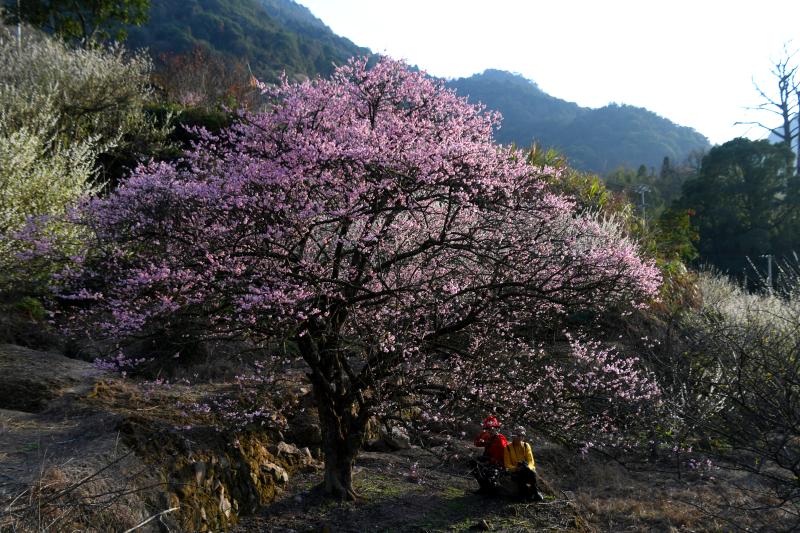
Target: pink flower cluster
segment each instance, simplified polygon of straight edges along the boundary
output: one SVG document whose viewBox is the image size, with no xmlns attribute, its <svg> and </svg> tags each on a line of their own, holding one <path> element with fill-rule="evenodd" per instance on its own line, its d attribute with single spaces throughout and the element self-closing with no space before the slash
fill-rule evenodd
<svg viewBox="0 0 800 533">
<path fill-rule="evenodd" d="M 141 167 L 112 194 L 86 203 L 78 217 L 96 238 L 79 267 L 64 273 L 62 295 L 92 294 L 93 304 L 79 317 L 113 335 L 127 335 L 194 319 L 210 334 L 243 338 L 255 343 L 290 339 L 310 368 L 314 386 L 340 408 L 382 412 L 404 391 L 445 383 L 437 377 L 446 371 L 456 381 L 476 376 L 479 366 L 490 372 L 496 363 L 519 358 L 505 349 L 523 325 L 577 307 L 605 308 L 620 302 L 641 302 L 656 295 L 660 279 L 653 264 L 640 258 L 636 245 L 596 219 L 577 211 L 573 201 L 548 192 L 545 178 L 553 170 L 529 167 L 521 153 L 494 144 L 491 131 L 500 118 L 470 104 L 437 81 L 384 57 L 369 68 L 366 59 L 353 59 L 330 78 L 264 89 L 273 104 L 266 113 L 242 116 L 240 123 L 217 135 L 203 133 L 201 141 L 178 163 L 153 163 Z M 631 403 L 655 393 L 635 378 L 633 364 L 602 351 L 575 346 L 572 368 L 544 367 L 531 355 L 520 374 L 497 374 L 526 393 L 519 401 L 536 401 L 544 416 L 574 411 L 571 391 Z M 590 426 L 610 432 L 617 426 L 609 415 L 614 402 L 595 405 Z M 477 381 L 475 395 L 499 402 L 510 389 Z M 558 423 L 570 424 L 568 415 L 559 415 Z"/>
</svg>

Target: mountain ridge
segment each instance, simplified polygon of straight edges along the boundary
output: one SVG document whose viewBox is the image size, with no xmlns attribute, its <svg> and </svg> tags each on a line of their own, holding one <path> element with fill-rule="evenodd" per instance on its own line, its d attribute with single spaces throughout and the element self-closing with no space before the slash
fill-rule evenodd
<svg viewBox="0 0 800 533">
<path fill-rule="evenodd" d="M 588 108 L 550 95 L 539 88 L 537 84 L 521 75 L 495 69 L 488 69 L 481 73 L 447 81 L 448 85 L 473 103 L 481 103 L 489 109 L 499 111 L 503 116 L 502 126 L 495 134 L 499 142 L 527 146 L 534 142 L 558 149 L 567 155 L 574 167 L 599 173 L 607 173 L 621 166 L 636 167 L 642 164 L 657 168 L 666 156 L 673 161 L 682 161 L 691 151 L 707 149 L 710 145 L 708 139 L 694 129 L 676 124 L 670 120 L 644 108 L 625 104 L 612 103 L 599 108 Z"/>
<path fill-rule="evenodd" d="M 348 39 L 337 35 L 305 7 L 291 0 L 152 0 L 149 21 L 142 26 L 129 29 L 128 43 L 134 48 L 149 48 L 154 59 L 163 54 L 188 53 L 195 47 L 202 47 L 229 61 L 246 62 L 256 76 L 265 81 L 277 81 L 285 71 L 290 80 L 299 80 L 318 75 L 327 76 L 333 71 L 335 64 L 341 64 L 351 56 L 369 54 L 370 50 L 357 46 Z"/>
<path fill-rule="evenodd" d="M 708 149 L 708 139 L 690 128 L 678 125 L 644 108 L 615 104 L 593 109 L 552 96 L 541 90 L 536 83 L 520 75 L 496 69 L 489 69 L 473 76 L 446 81 L 447 85 L 474 103 L 480 102 L 503 115 L 502 127 L 496 132 L 497 142 L 527 146 L 533 142 L 562 151 L 576 168 L 605 174 L 621 166 L 636 168 L 640 165 L 657 168 L 665 156 L 674 161 L 682 162 L 692 151 Z M 129 42 L 134 48 L 148 47 L 156 60 L 163 55 L 189 53 L 194 47 L 202 47 L 230 62 L 245 63 L 259 79 L 269 82 L 278 81 L 284 72 L 290 80 L 300 81 L 313 76 L 329 76 L 335 67 L 355 55 L 368 55 L 372 52 L 335 33 L 306 7 L 292 0 L 152 0 L 150 21 L 143 26 L 129 30 Z"/>
</svg>

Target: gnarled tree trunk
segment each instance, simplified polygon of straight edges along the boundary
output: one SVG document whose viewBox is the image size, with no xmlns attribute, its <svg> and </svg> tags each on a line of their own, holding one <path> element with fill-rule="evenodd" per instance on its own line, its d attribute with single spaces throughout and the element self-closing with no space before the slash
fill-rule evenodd
<svg viewBox="0 0 800 533">
<path fill-rule="evenodd" d="M 343 398 L 323 385 L 318 385 L 312 377 L 321 427 L 325 465 L 325 477 L 321 488 L 324 493 L 338 499 L 349 500 L 357 499 L 357 495 L 353 487 L 352 473 L 355 460 L 363 442 L 367 417 L 365 413 L 358 412 L 356 402 L 348 401 L 347 396 Z"/>
<path fill-rule="evenodd" d="M 320 420 L 325 466 L 325 478 L 320 488 L 324 494 L 343 500 L 353 500 L 358 498 L 353 486 L 352 472 L 355 460 L 364 440 L 364 433 L 370 415 L 363 399 L 361 388 L 347 377 L 345 354 L 337 350 L 335 340 L 305 335 L 298 339 L 298 345 L 304 358 L 311 368 L 310 378 Z"/>
</svg>

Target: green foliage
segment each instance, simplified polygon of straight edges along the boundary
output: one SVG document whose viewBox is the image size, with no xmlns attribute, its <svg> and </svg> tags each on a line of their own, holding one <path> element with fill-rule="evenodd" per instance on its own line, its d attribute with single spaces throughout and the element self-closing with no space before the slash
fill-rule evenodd
<svg viewBox="0 0 800 533">
<path fill-rule="evenodd" d="M 153 0 L 149 22 L 141 27 L 130 30 L 129 42 L 132 47 L 149 47 L 155 58 L 170 53 L 187 53 L 200 46 L 232 63 L 247 62 L 255 75 L 264 81 L 277 81 L 284 71 L 290 79 L 301 79 L 319 74 L 327 75 L 332 72 L 334 63 L 341 64 L 351 56 L 366 54 L 368 50 L 358 47 L 348 40 L 336 35 L 304 7 L 287 0 Z"/>
<path fill-rule="evenodd" d="M 181 157 L 184 150 L 190 149 L 192 143 L 198 140 L 197 129 L 205 129 L 212 133 L 218 133 L 223 129 L 233 124 L 238 117 L 237 113 L 220 107 L 186 106 L 175 103 L 158 103 L 150 105 L 146 108 L 146 113 L 158 123 L 168 122 L 171 128 L 167 141 L 167 146 L 157 154 L 162 160 L 174 160 Z"/>
<path fill-rule="evenodd" d="M 551 189 L 555 192 L 573 197 L 583 208 L 596 211 L 605 210 L 619 214 L 618 206 L 612 208 L 613 200 L 611 193 L 597 175 L 576 170 L 569 165 L 565 156 L 553 148 L 544 149 L 540 146 L 534 143 L 527 153 L 527 162 L 533 166 L 550 168 L 553 172 L 547 176 Z"/>
<path fill-rule="evenodd" d="M 54 140 L 45 133 L 22 129 L 7 135 L 0 134 L 0 273 L 0 292 L 7 294 L 24 294 L 32 290 L 49 275 L 50 269 L 46 264 L 37 269 L 28 268 L 20 269 L 15 255 L 26 248 L 14 234 L 24 228 L 27 218 L 45 216 L 56 217 L 45 224 L 44 233 L 55 237 L 55 241 L 65 254 L 73 248 L 72 243 L 80 236 L 74 225 L 59 222 L 58 216 L 64 214 L 66 209 L 83 197 L 96 191 L 91 182 L 96 151 L 92 142 L 76 143 L 70 146 Z"/>
<path fill-rule="evenodd" d="M 698 176 L 683 185 L 683 195 L 677 204 L 681 209 L 693 209 L 696 213 L 695 222 L 699 237 L 698 248 L 700 259 L 730 273 L 738 274 L 748 268 L 748 258 L 758 258 L 761 254 L 787 255 L 800 244 L 800 228 L 796 217 L 797 205 L 794 191 L 797 186 L 797 178 L 786 174 L 787 149 L 785 145 L 739 138 L 713 148 L 703 159 Z"/>
<path fill-rule="evenodd" d="M 605 183 L 609 189 L 625 196 L 632 204 L 636 205 L 639 212 L 649 222 L 657 221 L 666 208 L 681 196 L 681 187 L 686 180 L 696 176 L 696 171 L 688 161 L 677 166 L 672 163 L 669 157 L 664 157 L 658 174 L 654 167 L 649 168 L 641 164 L 636 171 L 623 167 L 617 168 L 606 176 Z M 691 156 L 698 157 L 699 152 L 694 152 Z"/>
<path fill-rule="evenodd" d="M 452 81 L 448 84 L 474 102 L 480 101 L 490 109 L 501 112 L 504 116 L 503 125 L 495 135 L 500 142 L 527 145 L 532 141 L 556 148 L 568 157 L 572 165 L 579 169 L 604 174 L 618 167 L 632 167 L 643 163 L 648 167 L 657 168 L 665 155 L 673 161 L 683 160 L 691 151 L 708 148 L 708 139 L 690 128 L 679 126 L 645 109 L 624 105 L 613 104 L 597 109 L 583 108 L 574 103 L 555 98 L 543 92 L 532 82 L 520 76 L 497 70 L 488 70 L 481 74 Z"/>
<path fill-rule="evenodd" d="M 692 225 L 690 218 L 693 212 L 689 210 L 665 209 L 657 221 L 655 232 L 656 245 L 662 256 L 669 261 L 677 260 L 687 263 L 697 258 L 698 254 L 694 244 L 699 238 L 697 231 Z"/>
<path fill-rule="evenodd" d="M 624 192 L 641 183 L 653 183 L 653 192 L 659 199 L 658 180 L 645 166 L 636 172 L 620 169 L 612 176 L 618 179 L 608 185 L 596 175 L 576 170 L 568 165 L 566 157 L 555 149 L 544 149 L 534 143 L 527 153 L 527 162 L 535 166 L 549 168 L 553 171 L 547 177 L 552 191 L 572 197 L 582 209 L 611 220 L 627 235 L 634 237 L 640 244 L 643 253 L 654 258 L 664 277 L 662 288 L 662 301 L 685 303 L 687 286 L 694 279 L 684 266 L 697 257 L 697 251 L 694 245 L 698 238 L 696 229 L 692 226 L 690 217 L 694 212 L 684 209 L 664 209 L 660 204 L 658 211 L 661 215 L 646 223 L 637 212 L 637 208 L 631 203 L 635 198 Z M 672 167 L 666 157 L 662 167 L 661 176 L 668 172 L 682 177 L 688 174 L 689 170 Z M 577 323 L 591 319 L 577 314 L 569 318 Z M 625 187 L 619 187 L 620 182 L 626 183 Z M 612 187 L 619 188 L 617 192 L 612 191 Z"/>
<path fill-rule="evenodd" d="M 95 152 L 91 143 L 79 143 L 69 146 L 56 142 L 44 134 L 22 129 L 7 135 L 0 135 L 0 211 L 0 233 L 5 235 L 21 227 L 29 216 L 53 215 L 63 213 L 64 208 L 92 190 L 88 182 L 93 170 Z"/>
<path fill-rule="evenodd" d="M 125 25 L 140 25 L 147 20 L 150 0 L 2 0 L 5 7 L 5 23 L 16 24 L 20 21 L 57 35 L 66 40 L 77 40 L 86 44 L 91 44 L 110 39 L 123 40 L 127 35 Z"/>
<path fill-rule="evenodd" d="M 106 49 L 75 49 L 26 27 L 20 49 L 10 28 L 0 28 L 0 54 L 3 58 L 0 68 L 0 134 L 7 136 L 23 127 L 56 141 L 72 144 L 91 141 L 99 153 L 133 152 L 137 154 L 149 153 L 152 146 L 162 142 L 170 130 L 166 126 L 159 127 L 144 111 L 153 95 L 150 85 L 151 62 L 145 53 L 130 54 L 118 44 Z"/>
<path fill-rule="evenodd" d="M 22 297 L 15 305 L 16 310 L 26 316 L 33 320 L 41 321 L 45 319 L 47 312 L 40 300 L 30 297 Z"/>
<path fill-rule="evenodd" d="M 0 282 L 0 291 L 24 293 L 49 273 L 48 264 L 19 273 L 16 256 L 23 245 L 14 235 L 24 228 L 29 217 L 48 217 L 43 233 L 52 236 L 63 253 L 69 254 L 80 237 L 73 225 L 64 224 L 60 219 L 67 209 L 81 198 L 96 192 L 102 180 L 96 171 L 98 159 L 143 152 L 163 141 L 169 129 L 155 126 L 155 120 L 144 112 L 151 95 L 149 87 L 150 62 L 142 53 L 130 56 L 120 47 L 83 49 L 73 49 L 26 26 L 21 44 L 7 27 L 0 29 L 0 136 Z"/>
</svg>

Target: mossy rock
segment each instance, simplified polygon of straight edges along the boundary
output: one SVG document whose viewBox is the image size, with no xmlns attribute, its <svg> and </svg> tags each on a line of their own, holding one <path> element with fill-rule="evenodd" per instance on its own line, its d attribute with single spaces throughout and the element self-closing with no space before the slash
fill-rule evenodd
<svg viewBox="0 0 800 533">
<path fill-rule="evenodd" d="M 215 531 L 226 530 L 235 525 L 240 515 L 251 514 L 274 500 L 299 465 L 274 456 L 269 450 L 270 443 L 277 437 L 270 431 L 246 431 L 236 435 L 221 433 L 206 427 L 183 431 L 164 426 L 160 427 L 149 420 L 130 418 L 122 423 L 120 429 L 124 442 L 148 463 L 158 468 L 165 488 L 165 503 L 171 507 L 178 507 L 177 516 L 182 528 L 187 531 Z"/>
</svg>

